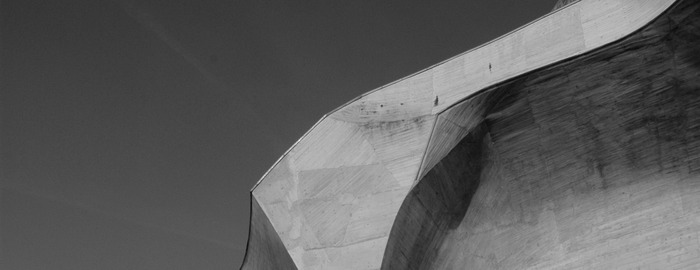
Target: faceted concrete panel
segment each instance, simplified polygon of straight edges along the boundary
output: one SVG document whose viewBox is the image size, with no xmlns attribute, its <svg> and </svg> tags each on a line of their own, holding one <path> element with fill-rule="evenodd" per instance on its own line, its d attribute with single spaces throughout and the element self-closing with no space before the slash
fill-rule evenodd
<svg viewBox="0 0 700 270">
<path fill-rule="evenodd" d="M 649 23 L 676 1 L 609 1 L 585 0 L 570 5 L 483 46 L 364 95 L 329 114 L 300 139 L 261 180 L 252 192 L 294 264 L 298 269 L 327 269 L 496 268 L 549 268 L 663 266 L 688 267 L 696 263 L 691 259 L 696 233 L 698 192 L 693 174 L 699 167 L 700 142 L 693 138 L 700 112 L 690 93 L 698 90 L 698 17 L 694 1 L 679 1 L 679 6 L 625 41 L 613 43 Z M 256 245 L 267 245 L 251 239 L 248 253 L 265 256 Z M 664 262 L 652 250 L 668 250 Z M 660 239 L 682 235 L 671 245 Z M 650 241 L 650 246 L 634 250 L 642 241 Z M 680 164 L 687 164 L 687 171 L 673 170 Z M 681 245 L 691 246 L 689 250 L 674 249 Z M 626 256 L 624 260 L 612 261 L 619 254 Z M 538 69 L 559 62 L 543 71 Z"/>
<path fill-rule="evenodd" d="M 422 178 L 407 196 L 399 211 L 386 248 L 382 265 L 382 269 L 429 269 L 438 249 L 443 242 L 447 232 L 456 227 L 469 207 L 470 199 L 479 184 L 481 165 L 481 152 L 482 144 L 479 140 L 483 138 L 483 128 L 474 128 L 466 138 L 462 140 L 437 164 Z"/>
<path fill-rule="evenodd" d="M 367 253 L 378 254 L 373 262 L 364 260 L 362 265 L 371 265 L 370 269 L 379 267 L 384 246 L 398 209 L 415 178 L 436 117 L 428 115 L 412 119 L 387 122 L 353 123 L 327 118 L 322 121 L 290 150 L 266 175 L 252 193 L 260 203 L 260 208 L 265 212 L 297 267 L 305 269 L 326 269 L 336 267 L 346 267 L 343 261 L 349 257 L 366 257 Z M 345 256 L 337 256 L 340 249 Z"/>
<path fill-rule="evenodd" d="M 256 199 L 251 196 L 251 215 L 250 230 L 247 251 L 243 264 L 242 269 L 297 269 L 295 265 L 281 241 L 277 233 L 263 212 Z"/>
<path fill-rule="evenodd" d="M 370 123 L 366 125 L 369 133 L 369 141 L 374 147 L 379 158 L 389 171 L 390 170 L 401 187 L 407 187 L 413 185 L 428 143 L 436 118 L 435 116 L 430 115 L 423 117 L 393 122 Z"/>
<path fill-rule="evenodd" d="M 483 122 L 490 105 L 503 98 L 498 91 L 492 91 L 485 94 L 475 96 L 448 109 L 439 115 L 432 133 L 421 168 L 418 179 L 422 178 L 430 169 L 441 160 L 466 136 L 476 128 Z"/>
</svg>

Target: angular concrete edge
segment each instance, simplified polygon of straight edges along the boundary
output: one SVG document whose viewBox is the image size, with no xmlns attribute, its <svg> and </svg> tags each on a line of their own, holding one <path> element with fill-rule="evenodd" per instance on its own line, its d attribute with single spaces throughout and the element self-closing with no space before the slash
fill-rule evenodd
<svg viewBox="0 0 700 270">
<path fill-rule="evenodd" d="M 250 213 L 249 238 L 246 247 L 246 253 L 242 265 L 240 269 L 284 269 L 295 270 L 297 269 L 267 217 L 263 212 L 255 198 L 251 194 L 250 199 Z"/>
<path fill-rule="evenodd" d="M 593 52 L 566 60 L 487 89 L 440 114 L 437 126 L 429 147 L 430 161 L 399 210 L 385 253 L 382 269 L 450 269 L 467 265 L 480 269 L 563 269 L 576 268 L 617 269 L 643 266 L 658 269 L 698 267 L 697 254 L 685 250 L 698 250 L 697 219 L 698 170 L 697 124 L 700 118 L 697 107 L 700 87 L 700 4 L 692 1 L 679 1 L 661 16 L 624 38 Z M 600 254 L 623 253 L 630 256 L 601 258 Z M 573 207 L 577 202 L 590 204 L 583 210 Z M 572 232 L 586 233 L 586 237 L 574 238 Z M 668 239 L 691 239 L 679 244 Z M 475 198 L 475 186 L 480 186 Z M 512 202 L 510 196 L 520 196 Z"/>
<path fill-rule="evenodd" d="M 260 208 L 268 219 L 298 268 L 305 269 L 320 269 L 343 266 L 355 269 L 374 269 L 379 268 L 392 225 L 401 204 L 409 191 L 428 170 L 450 150 L 449 145 L 431 157 L 425 157 L 430 148 L 429 141 L 438 139 L 434 134 L 439 115 L 481 90 L 543 67 L 592 51 L 627 36 L 651 21 L 673 4 L 672 0 L 658 1 L 646 0 L 611 2 L 592 0 L 585 0 L 565 7 L 484 45 L 388 85 L 369 92 L 324 116 L 277 161 L 252 189 L 252 200 L 260 200 Z M 312 156 L 326 153 L 326 149 L 313 147 L 324 134 L 313 134 L 321 125 L 344 126 L 343 121 L 351 126 L 341 128 L 357 130 L 351 134 L 336 133 L 333 140 L 350 143 L 336 148 L 336 152 L 326 158 L 350 162 L 350 166 L 368 166 L 374 174 L 362 175 L 349 175 L 347 170 L 336 172 L 334 177 L 348 177 L 354 181 L 330 192 L 299 190 L 323 179 L 324 172 L 314 172 L 297 168 L 299 157 L 292 157 L 295 150 L 304 145 L 312 145 L 300 155 Z M 320 217 L 317 211 L 330 211 L 341 205 L 345 212 L 336 213 L 333 220 L 344 220 L 345 224 L 319 223 L 308 218 Z M 374 150 L 361 152 L 373 160 L 365 162 L 346 157 L 349 153 L 356 154 L 358 148 Z M 306 166 L 315 170 L 338 170 L 344 164 L 318 164 Z M 278 189 L 274 193 L 266 192 L 262 184 L 268 180 Z M 359 264 L 351 258 L 371 258 Z M 270 176 L 276 170 L 280 172 L 274 181 Z M 374 190 L 361 190 L 369 183 Z M 362 230 L 370 230 L 369 235 L 364 235 Z"/>
</svg>

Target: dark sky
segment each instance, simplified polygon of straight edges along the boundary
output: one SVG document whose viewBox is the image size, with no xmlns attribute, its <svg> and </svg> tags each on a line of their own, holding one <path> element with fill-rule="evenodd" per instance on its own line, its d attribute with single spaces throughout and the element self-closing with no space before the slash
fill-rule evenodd
<svg viewBox="0 0 700 270">
<path fill-rule="evenodd" d="M 326 112 L 359 95 L 488 41 L 549 12 L 555 0 L 403 1 L 321 1 L 169 0 L 113 1 L 1 0 L 0 13 L 0 269 L 237 269 L 243 257 L 248 231 L 249 189 L 288 148 Z"/>
</svg>

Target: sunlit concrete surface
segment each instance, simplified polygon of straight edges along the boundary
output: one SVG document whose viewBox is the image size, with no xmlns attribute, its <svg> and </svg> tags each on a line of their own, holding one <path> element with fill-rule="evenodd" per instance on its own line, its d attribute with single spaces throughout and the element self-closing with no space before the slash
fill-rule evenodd
<svg viewBox="0 0 700 270">
<path fill-rule="evenodd" d="M 325 116 L 280 159 L 252 190 L 251 228 L 244 269 L 658 269 L 690 269 L 700 267 L 700 104 L 700 4 L 696 1 L 649 0 L 625 1 L 586 0 L 569 4 L 540 19 L 487 44 L 361 96 Z"/>
</svg>

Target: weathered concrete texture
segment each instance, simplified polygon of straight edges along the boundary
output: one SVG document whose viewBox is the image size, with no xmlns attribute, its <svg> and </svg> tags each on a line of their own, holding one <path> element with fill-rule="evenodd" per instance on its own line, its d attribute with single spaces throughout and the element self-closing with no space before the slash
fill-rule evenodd
<svg viewBox="0 0 700 270">
<path fill-rule="evenodd" d="M 699 1 L 683 1 L 643 30 L 617 43 L 582 58 L 573 59 L 519 78 L 464 101 L 452 110 L 484 111 L 468 117 L 470 121 L 484 119 L 461 133 L 469 134 L 428 172 L 408 195 L 398 215 L 389 240 L 382 269 L 700 269 L 700 7 Z M 447 120 L 453 122 L 463 121 L 460 114 L 451 114 Z M 440 141 L 432 140 L 429 148 L 436 148 Z"/>
<path fill-rule="evenodd" d="M 694 195 L 691 181 L 695 166 L 695 104 L 692 99 L 697 88 L 697 1 L 685 1 L 668 13 L 675 0 L 633 0 L 625 1 L 585 0 L 570 4 L 503 37 L 396 82 L 363 95 L 325 116 L 270 169 L 252 190 L 254 206 L 245 268 L 278 269 L 286 264 L 301 269 L 343 269 L 478 268 L 574 267 L 616 252 L 618 238 L 633 237 L 625 243 L 654 243 L 658 237 L 678 237 L 657 222 L 628 228 L 624 222 L 647 224 L 637 220 L 639 215 L 657 218 L 657 213 L 676 213 L 672 218 L 695 219 L 694 212 L 689 212 Z M 611 44 L 656 20 L 654 24 L 627 40 Z M 692 231 L 694 222 L 686 221 L 669 227 Z M 648 253 L 634 251 L 635 246 L 625 246 L 626 253 L 651 258 Z M 661 206 L 678 201 L 683 213 Z M 661 179 L 676 179 L 673 185 L 662 185 Z M 666 168 L 685 164 L 686 171 Z M 650 245 L 657 250 L 672 246 Z M 658 190 L 669 190 L 657 197 Z M 617 224 L 614 217 L 624 217 Z M 605 230 L 627 233 L 620 235 Z M 544 70 L 534 71 L 558 63 Z"/>
<path fill-rule="evenodd" d="M 301 269 L 376 269 L 381 264 L 382 256 L 396 213 L 414 180 L 436 116 L 430 115 L 407 120 L 373 123 L 350 123 L 330 118 L 321 122 L 312 130 L 266 175 L 264 180 L 252 193 L 271 222 L 296 266 Z"/>
<path fill-rule="evenodd" d="M 399 211 L 394 228 L 390 235 L 390 240 L 385 251 L 382 269 L 389 269 L 428 268 L 435 257 L 448 232 L 457 228 L 469 207 L 471 199 L 479 184 L 482 166 L 481 161 L 482 141 L 484 137 L 483 126 L 476 128 L 452 149 L 450 153 L 430 170 L 406 198 Z"/>
<path fill-rule="evenodd" d="M 261 209 L 256 199 L 251 196 L 251 218 L 248 245 L 246 255 L 241 269 L 266 269 L 295 270 L 297 269 L 291 258 L 285 248 L 278 235 Z"/>
</svg>

